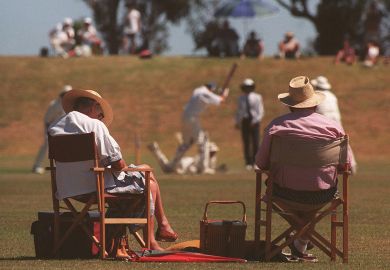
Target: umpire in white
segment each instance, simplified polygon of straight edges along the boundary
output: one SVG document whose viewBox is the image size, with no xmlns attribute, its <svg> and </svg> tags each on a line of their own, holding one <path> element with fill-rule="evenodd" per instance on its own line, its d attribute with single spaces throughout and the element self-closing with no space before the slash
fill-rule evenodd
<svg viewBox="0 0 390 270">
<path fill-rule="evenodd" d="M 263 99 L 261 95 L 255 92 L 255 83 L 252 79 L 248 78 L 243 81 L 241 85 L 242 95 L 239 96 L 238 101 L 238 106 L 236 116 L 236 128 L 240 129 L 242 137 L 246 170 L 253 170 L 254 160 L 258 149 L 260 138 L 260 123 L 264 115 Z"/>
</svg>

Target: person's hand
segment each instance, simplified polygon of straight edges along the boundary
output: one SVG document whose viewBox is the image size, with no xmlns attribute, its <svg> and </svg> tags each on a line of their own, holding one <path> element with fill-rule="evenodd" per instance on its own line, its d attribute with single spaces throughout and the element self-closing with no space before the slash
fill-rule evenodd
<svg viewBox="0 0 390 270">
<path fill-rule="evenodd" d="M 229 90 L 230 92 L 229 88 L 225 88 L 223 91 L 222 96 L 225 98 L 227 98 L 229 94 Z"/>
</svg>

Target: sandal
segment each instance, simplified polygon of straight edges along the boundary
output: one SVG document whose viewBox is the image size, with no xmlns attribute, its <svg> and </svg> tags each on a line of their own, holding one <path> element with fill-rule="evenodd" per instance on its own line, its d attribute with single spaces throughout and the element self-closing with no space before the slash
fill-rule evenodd
<svg viewBox="0 0 390 270">
<path fill-rule="evenodd" d="M 178 238 L 178 234 L 175 232 L 162 232 L 161 233 L 160 228 L 158 228 L 155 235 L 155 239 L 158 241 L 165 242 L 175 242 Z"/>
</svg>

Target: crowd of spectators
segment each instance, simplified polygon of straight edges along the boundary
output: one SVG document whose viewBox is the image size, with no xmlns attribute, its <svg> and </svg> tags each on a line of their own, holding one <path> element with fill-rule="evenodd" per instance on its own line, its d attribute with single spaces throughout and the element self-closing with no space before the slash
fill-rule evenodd
<svg viewBox="0 0 390 270">
<path fill-rule="evenodd" d="M 52 51 L 53 55 L 65 58 L 77 56 L 81 56 L 85 57 L 90 56 L 93 54 L 102 54 L 102 41 L 98 36 L 95 28 L 92 23 L 92 19 L 88 17 L 84 18 L 78 25 L 75 31 L 73 19 L 66 17 L 62 23 L 58 23 L 49 33 L 49 38 Z"/>
</svg>

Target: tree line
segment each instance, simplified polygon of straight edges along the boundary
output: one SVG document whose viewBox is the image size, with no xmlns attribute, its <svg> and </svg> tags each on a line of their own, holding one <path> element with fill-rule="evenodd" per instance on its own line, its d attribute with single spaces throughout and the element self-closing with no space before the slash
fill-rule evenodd
<svg viewBox="0 0 390 270">
<path fill-rule="evenodd" d="M 313 44 L 313 49 L 320 55 L 329 55 L 334 54 L 342 47 L 343 41 L 347 38 L 358 47 L 367 39 L 368 28 L 373 31 L 375 27 L 378 35 L 378 43 L 383 46 L 390 41 L 390 24 L 389 20 L 390 0 L 321 0 L 314 11 L 310 11 L 307 0 L 275 0 L 281 7 L 289 11 L 291 15 L 310 21 L 318 32 Z M 221 1 L 213 0 L 137 0 L 137 9 L 141 12 L 143 29 L 141 36 L 143 47 L 151 49 L 155 53 L 159 54 L 168 49 L 167 40 L 169 36 L 168 23 L 177 24 L 185 21 L 194 42 L 194 50 L 205 48 L 213 41 L 212 31 L 216 31 L 217 20 L 213 17 L 213 12 Z M 127 0 L 82 0 L 91 8 L 96 25 L 106 44 L 109 54 L 118 54 L 121 40 L 121 20 L 120 7 L 124 5 Z M 372 5 L 376 5 L 376 10 L 371 10 Z"/>
</svg>

